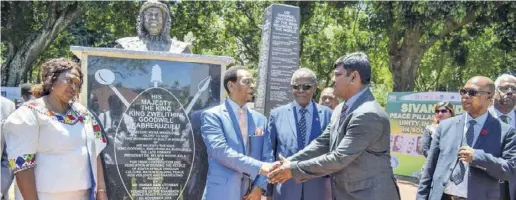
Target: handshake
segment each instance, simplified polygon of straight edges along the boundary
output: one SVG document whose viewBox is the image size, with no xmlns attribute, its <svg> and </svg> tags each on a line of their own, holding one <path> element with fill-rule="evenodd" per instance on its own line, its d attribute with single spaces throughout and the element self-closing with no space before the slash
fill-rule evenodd
<svg viewBox="0 0 516 200">
<path fill-rule="evenodd" d="M 273 163 L 263 163 L 260 169 L 260 174 L 262 174 L 268 177 L 271 184 L 282 183 L 286 181 L 292 177 L 291 171 L 290 168 L 291 162 L 285 158 L 281 155 L 280 156 L 280 161 L 277 161 Z"/>
</svg>

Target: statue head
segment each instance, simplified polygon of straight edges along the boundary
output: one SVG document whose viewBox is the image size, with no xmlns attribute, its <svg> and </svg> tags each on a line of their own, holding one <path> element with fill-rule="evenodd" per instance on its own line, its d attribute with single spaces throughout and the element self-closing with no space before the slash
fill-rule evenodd
<svg viewBox="0 0 516 200">
<path fill-rule="evenodd" d="M 137 19 L 137 29 L 138 37 L 141 39 L 170 41 L 170 36 L 169 34 L 171 22 L 170 12 L 167 5 L 154 0 L 150 0 L 145 2 L 140 9 L 140 13 Z"/>
</svg>

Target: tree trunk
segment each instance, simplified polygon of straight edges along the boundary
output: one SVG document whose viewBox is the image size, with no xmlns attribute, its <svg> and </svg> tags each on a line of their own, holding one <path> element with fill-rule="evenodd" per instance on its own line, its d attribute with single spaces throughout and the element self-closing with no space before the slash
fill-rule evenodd
<svg viewBox="0 0 516 200">
<path fill-rule="evenodd" d="M 415 86 L 416 73 L 424 53 L 427 49 L 424 45 L 420 43 L 421 32 L 417 28 L 413 29 L 406 29 L 401 46 L 398 47 L 399 35 L 391 36 L 390 40 L 389 49 L 389 57 L 390 69 L 392 73 L 393 77 L 393 91 L 412 91 Z"/>
<path fill-rule="evenodd" d="M 26 72 L 31 69 L 31 65 L 35 62 L 41 53 L 52 43 L 59 33 L 65 29 L 81 15 L 83 11 L 84 3 L 80 2 L 68 3 L 68 5 L 61 9 L 59 7 L 62 2 L 48 2 L 47 9 L 47 18 L 40 29 L 24 38 L 19 47 L 15 45 L 7 45 L 8 49 L 8 53 L 6 57 L 6 61 L 2 64 L 2 71 L 6 78 L 2 80 L 2 85 L 11 86 L 18 86 Z M 24 13 L 10 13 L 14 15 L 18 14 L 20 17 Z M 8 35 L 5 39 L 9 42 L 11 38 Z M 22 3 L 20 2 L 12 2 L 15 3 Z"/>
</svg>

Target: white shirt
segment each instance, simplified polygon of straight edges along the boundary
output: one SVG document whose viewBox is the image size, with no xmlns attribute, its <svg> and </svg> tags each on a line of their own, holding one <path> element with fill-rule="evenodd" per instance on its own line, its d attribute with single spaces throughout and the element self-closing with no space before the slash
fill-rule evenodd
<svg viewBox="0 0 516 200">
<path fill-rule="evenodd" d="M 240 106 L 230 98 L 227 98 L 227 99 L 232 110 L 235 115 L 238 124 L 239 116 L 239 111 L 240 109 L 244 109 L 246 110 L 245 115 L 244 117 L 246 126 L 246 130 L 248 130 L 249 123 L 248 122 L 248 115 L 247 115 L 249 111 L 247 105 L 248 104 L 244 104 L 244 106 Z M 246 144 L 247 142 L 247 138 L 241 138 L 243 139 Z M 239 127 L 235 127 L 235 129 L 241 128 Z M 247 136 L 249 136 L 249 133 L 247 133 Z"/>
<path fill-rule="evenodd" d="M 462 197 L 467 198 L 468 188 L 469 166 L 469 164 L 465 162 L 461 161 L 459 162 L 463 162 L 464 166 L 465 166 L 465 170 L 463 182 L 458 185 L 456 185 L 450 180 L 449 179 L 448 183 L 445 188 L 444 193 L 447 194 Z M 474 135 L 473 144 L 475 144 L 480 133 L 484 125 L 486 120 L 487 120 L 488 112 L 485 112 L 484 114 L 474 119 L 468 114 L 466 112 L 465 117 L 465 122 L 466 122 L 463 130 L 463 141 L 461 145 L 462 146 L 463 146 L 467 145 L 466 136 L 465 138 L 469 125 L 470 125 L 469 121 L 471 120 L 475 120 L 477 122 L 474 126 Z M 460 167 L 457 164 L 456 168 Z"/>
<path fill-rule="evenodd" d="M 34 168 L 35 180 L 37 192 L 54 193 L 77 191 L 91 188 L 90 171 L 90 166 L 95 173 L 96 171 L 96 158 L 106 146 L 106 141 L 100 132 L 100 127 L 83 106 L 78 109 L 81 114 L 77 116 L 77 112 L 70 110 L 64 115 L 49 112 L 38 99 L 26 103 L 8 117 L 4 125 L 2 133 L 4 133 L 7 145 L 7 150 L 11 167 L 15 173 L 30 168 Z M 87 143 L 91 144 L 90 148 L 85 147 Z"/>
<path fill-rule="evenodd" d="M 497 109 L 493 107 L 496 112 L 497 115 L 495 117 L 498 119 L 500 119 L 500 116 L 505 115 L 508 117 L 508 121 L 509 125 L 513 126 L 514 127 L 516 123 L 516 112 L 513 110 L 511 110 L 508 114 L 504 114 L 502 113 Z"/>
</svg>

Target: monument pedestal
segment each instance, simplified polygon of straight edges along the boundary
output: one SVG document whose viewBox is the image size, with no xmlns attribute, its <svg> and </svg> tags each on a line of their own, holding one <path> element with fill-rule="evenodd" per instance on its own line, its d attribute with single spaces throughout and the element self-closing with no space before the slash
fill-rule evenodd
<svg viewBox="0 0 516 200">
<path fill-rule="evenodd" d="M 71 51 L 81 59 L 85 83 L 81 91 L 80 100 L 91 111 L 102 127 L 108 139 L 108 145 L 102 153 L 108 197 L 115 200 L 130 199 L 201 199 L 205 184 L 208 165 L 205 147 L 200 134 L 200 112 L 208 107 L 220 104 L 224 98 L 221 78 L 227 65 L 233 62 L 233 58 L 218 56 L 205 56 L 190 54 L 177 54 L 166 52 L 138 51 L 119 49 L 78 47 L 72 46 Z"/>
</svg>

